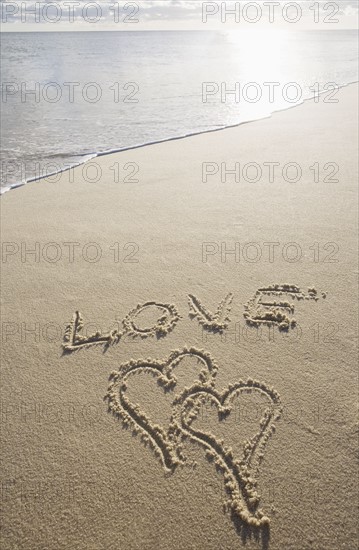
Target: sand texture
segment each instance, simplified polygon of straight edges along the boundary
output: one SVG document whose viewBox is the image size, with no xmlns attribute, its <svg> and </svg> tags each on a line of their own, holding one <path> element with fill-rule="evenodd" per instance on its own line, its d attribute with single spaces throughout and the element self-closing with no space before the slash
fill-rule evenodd
<svg viewBox="0 0 359 550">
<path fill-rule="evenodd" d="M 357 84 L 339 91 L 338 103 L 310 102 L 260 121 L 233 128 L 96 158 L 102 176 L 91 184 L 81 166 L 53 181 L 41 180 L 9 192 L 1 198 L 2 246 L 1 468 L 2 472 L 1 525 L 1 550 L 233 550 L 237 548 L 283 550 L 354 550 L 357 546 L 358 377 L 356 359 L 357 317 Z M 272 163 L 300 165 L 302 176 L 296 183 L 280 175 L 253 180 L 253 166 L 240 182 L 224 173 L 237 162 L 259 164 Z M 207 178 L 203 176 L 203 163 L 207 163 Z"/>
</svg>

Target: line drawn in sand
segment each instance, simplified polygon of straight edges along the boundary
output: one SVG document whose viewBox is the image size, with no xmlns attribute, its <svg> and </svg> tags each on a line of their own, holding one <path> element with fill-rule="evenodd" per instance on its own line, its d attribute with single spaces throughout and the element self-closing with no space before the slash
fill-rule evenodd
<svg viewBox="0 0 359 550">
<path fill-rule="evenodd" d="M 64 352 L 71 352 L 93 346 L 104 345 L 105 350 L 112 345 L 118 344 L 124 334 L 142 338 L 155 337 L 160 338 L 166 336 L 175 326 L 180 318 L 175 306 L 172 304 L 157 303 L 152 300 L 143 304 L 139 304 L 131 311 L 126 316 L 122 322 L 124 330 L 120 331 L 116 329 L 104 334 L 98 331 L 91 335 L 85 337 L 82 333 L 84 325 L 83 318 L 80 312 L 76 311 L 71 321 L 66 328 L 62 347 Z M 150 327 L 141 328 L 138 323 L 140 323 L 139 316 L 151 307 L 159 311 L 157 322 Z"/>
<path fill-rule="evenodd" d="M 238 518 L 251 527 L 260 528 L 268 528 L 271 519 L 259 508 L 260 498 L 257 489 L 257 478 L 260 463 L 263 458 L 265 447 L 271 435 L 275 430 L 275 423 L 280 417 L 282 411 L 279 394 L 273 389 L 260 382 L 249 379 L 246 383 L 241 380 L 220 392 L 215 389 L 215 381 L 218 368 L 211 356 L 203 351 L 193 348 L 172 352 L 167 361 L 148 360 L 131 361 L 120 366 L 110 377 L 111 383 L 105 397 L 108 401 L 110 411 L 121 420 L 125 428 L 130 427 L 136 433 L 141 433 L 141 439 L 153 449 L 167 472 L 173 473 L 177 467 L 186 463 L 182 443 L 186 439 L 200 445 L 205 451 L 205 455 L 224 476 L 224 485 L 227 495 L 226 508 L 231 511 L 231 516 L 234 521 Z M 193 423 L 200 413 L 202 404 L 209 401 L 217 406 L 219 423 L 231 413 L 234 398 L 242 394 L 258 392 L 267 399 L 268 405 L 259 424 L 259 429 L 255 435 L 244 443 L 242 456 L 235 458 L 232 449 L 210 432 L 200 430 L 193 427 Z M 172 412 L 168 428 L 152 423 L 151 419 L 141 410 L 139 404 L 133 404 L 126 396 L 127 385 L 131 377 L 140 371 L 150 374 L 155 378 L 164 391 L 173 391 Z M 191 387 L 187 387 L 180 393 L 175 393 L 177 381 L 173 371 L 187 355 L 196 359 L 203 365 L 198 378 Z"/>
<path fill-rule="evenodd" d="M 264 455 L 266 445 L 271 435 L 275 430 L 275 422 L 280 418 L 282 411 L 279 394 L 272 388 L 267 387 L 264 383 L 249 379 L 247 382 L 240 381 L 219 392 L 213 387 L 196 384 L 183 392 L 175 402 L 174 419 L 183 435 L 204 448 L 207 459 L 214 463 L 216 467 L 224 476 L 224 485 L 228 497 L 225 505 L 226 509 L 231 511 L 232 519 L 239 518 L 253 528 L 268 527 L 270 523 L 269 517 L 259 508 L 260 498 L 257 488 L 258 483 L 256 478 L 259 473 L 259 467 Z M 201 403 L 211 402 L 215 404 L 218 409 L 218 421 L 224 420 L 231 413 L 233 400 L 243 392 L 250 393 L 257 392 L 266 397 L 268 401 L 268 406 L 259 424 L 259 430 L 253 437 L 244 443 L 242 456 L 237 459 L 234 455 L 232 449 L 210 432 L 197 429 L 192 426 L 193 421 L 197 418 Z"/>
<path fill-rule="evenodd" d="M 198 382 L 209 386 L 214 383 L 217 370 L 217 366 L 208 353 L 192 348 L 180 351 L 173 351 L 166 361 L 160 361 L 149 358 L 145 360 L 131 361 L 121 365 L 118 370 L 111 373 L 110 377 L 111 383 L 105 397 L 108 401 L 109 409 L 115 416 L 121 419 L 125 428 L 130 427 L 136 433 L 141 433 L 141 438 L 143 442 L 151 447 L 159 458 L 166 471 L 171 472 L 180 464 L 184 464 L 186 460 L 182 454 L 176 427 L 171 418 L 167 429 L 153 423 L 138 405 L 132 404 L 126 395 L 127 386 L 131 379 L 137 374 L 141 372 L 152 375 L 156 379 L 159 386 L 166 392 L 175 392 L 177 381 L 174 371 L 186 356 L 197 360 L 202 367 L 198 376 Z"/>
<path fill-rule="evenodd" d="M 290 316 L 294 314 L 295 308 L 294 302 L 289 302 L 281 297 L 285 295 L 293 300 L 319 300 L 318 291 L 314 288 L 309 288 L 306 295 L 300 288 L 295 285 L 285 284 L 276 284 L 261 288 L 256 291 L 255 296 L 246 303 L 244 307 L 245 311 L 244 316 L 248 325 L 257 327 L 263 324 L 269 326 L 277 325 L 280 331 L 287 331 L 297 325 L 296 319 Z M 322 297 L 326 299 L 326 293 L 322 291 Z M 273 296 L 279 298 L 278 300 L 273 300 Z"/>
<path fill-rule="evenodd" d="M 142 338 L 155 337 L 159 338 L 164 337 L 174 329 L 181 317 L 178 312 L 175 305 L 166 303 L 158 303 L 154 301 L 149 301 L 143 304 L 139 304 L 125 316 L 122 322 L 123 330 L 114 329 L 106 333 L 97 332 L 90 335 L 83 335 L 84 322 L 80 312 L 76 311 L 71 321 L 66 328 L 63 341 L 63 351 L 68 353 L 93 346 L 103 345 L 105 350 L 112 345 L 119 343 L 123 335 Z M 309 288 L 307 294 L 303 293 L 297 285 L 283 284 L 276 284 L 257 289 L 255 296 L 244 305 L 244 316 L 248 325 L 257 327 L 262 324 L 273 326 L 277 325 L 280 331 L 287 331 L 297 325 L 296 319 L 292 317 L 295 307 L 293 302 L 284 301 L 283 294 L 294 300 L 319 300 L 318 292 L 313 288 Z M 224 299 L 220 302 L 215 313 L 210 312 L 194 294 L 188 294 L 189 316 L 197 319 L 199 323 L 205 330 L 221 334 L 228 328 L 230 321 L 230 315 L 233 293 L 228 293 Z M 157 321 L 150 326 L 141 327 L 141 315 L 151 308 L 156 311 Z M 326 293 L 322 291 L 322 297 L 326 299 Z M 279 300 L 273 300 L 273 296 L 279 298 Z"/>
<path fill-rule="evenodd" d="M 192 294 L 188 294 L 188 299 L 190 311 L 189 314 L 191 318 L 196 318 L 201 326 L 205 329 L 209 331 L 222 333 L 227 328 L 230 321 L 229 314 L 231 310 L 231 305 L 233 298 L 233 294 L 229 293 L 219 304 L 215 314 L 206 309 L 199 299 Z"/>
</svg>

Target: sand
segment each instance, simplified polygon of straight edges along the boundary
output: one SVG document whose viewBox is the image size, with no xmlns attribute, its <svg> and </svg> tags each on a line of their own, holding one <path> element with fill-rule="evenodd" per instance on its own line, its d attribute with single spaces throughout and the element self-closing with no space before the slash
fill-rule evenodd
<svg viewBox="0 0 359 550">
<path fill-rule="evenodd" d="M 356 549 L 358 407 L 356 357 L 357 314 L 357 101 L 358 85 L 351 85 L 338 93 L 339 103 L 309 102 L 263 120 L 234 128 L 96 158 L 102 176 L 94 183 L 96 172 L 79 167 L 52 182 L 41 179 L 2 196 L 2 412 L 2 451 L 1 548 L 34 550 L 201 549 L 346 550 Z M 220 168 L 233 168 L 236 161 L 241 164 L 240 182 Z M 278 175 L 270 179 L 266 163 L 280 163 Z M 254 182 L 256 167 L 247 163 L 258 163 L 264 173 Z M 213 175 L 202 177 L 203 163 Z M 117 169 L 120 181 L 113 181 Z"/>
</svg>

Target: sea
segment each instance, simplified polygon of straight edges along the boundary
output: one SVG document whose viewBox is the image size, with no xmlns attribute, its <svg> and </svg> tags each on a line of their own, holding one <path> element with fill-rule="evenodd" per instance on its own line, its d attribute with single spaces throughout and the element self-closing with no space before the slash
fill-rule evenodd
<svg viewBox="0 0 359 550">
<path fill-rule="evenodd" d="M 277 31 L 248 31 L 76 32 L 2 33 L 1 74 L 1 188 L 4 192 L 45 175 L 56 173 L 92 159 L 97 155 L 236 125 L 266 117 L 279 110 L 291 108 L 312 97 L 316 101 L 336 102 L 337 89 L 358 80 L 357 31 Z"/>
</svg>

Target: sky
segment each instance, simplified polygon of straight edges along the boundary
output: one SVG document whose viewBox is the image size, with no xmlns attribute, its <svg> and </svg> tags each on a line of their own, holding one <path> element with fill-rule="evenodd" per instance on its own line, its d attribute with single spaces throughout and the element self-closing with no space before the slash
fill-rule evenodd
<svg viewBox="0 0 359 550">
<path fill-rule="evenodd" d="M 337 30 L 358 28 L 358 0 L 337 0 L 333 3 L 326 0 L 299 0 L 292 2 L 286 0 L 228 1 L 174 0 L 123 0 L 115 1 L 99 0 L 92 2 L 85 0 L 42 0 L 38 2 L 31 0 L 1 0 L 1 30 L 6 32 L 67 31 L 104 31 L 108 30 L 131 31 L 156 30 L 231 30 L 243 28 L 255 30 L 270 29 L 282 29 L 293 30 L 316 29 Z"/>
</svg>

